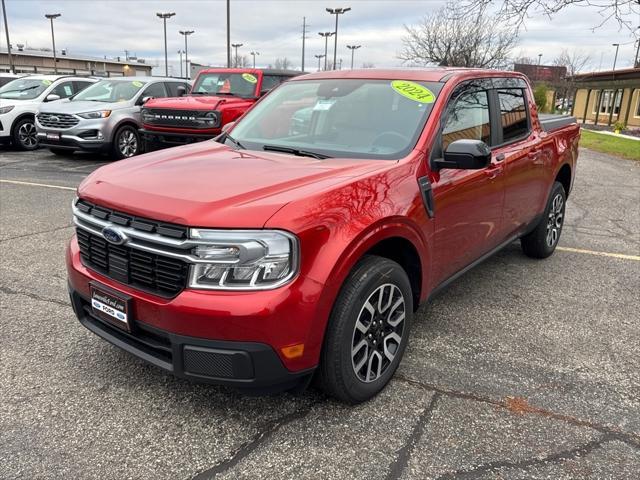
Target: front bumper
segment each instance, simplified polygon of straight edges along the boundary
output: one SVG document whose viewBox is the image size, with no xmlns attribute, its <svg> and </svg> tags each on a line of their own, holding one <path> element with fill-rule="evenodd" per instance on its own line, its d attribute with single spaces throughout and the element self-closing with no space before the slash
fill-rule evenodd
<svg viewBox="0 0 640 480">
<path fill-rule="evenodd" d="M 92 314 L 89 300 L 69 286 L 69 292 L 73 309 L 81 324 L 97 335 L 118 347 L 178 377 L 199 382 L 227 385 L 264 391 L 287 389 L 306 380 L 314 371 L 291 372 L 286 369 L 273 349 L 269 345 L 253 342 L 219 341 L 179 335 L 158 329 L 137 321 L 131 333 L 123 331 L 104 322 Z"/>
<path fill-rule="evenodd" d="M 159 148 L 165 148 L 193 143 L 208 140 L 214 138 L 221 132 L 219 131 L 212 133 L 172 132 L 168 132 L 144 129 L 145 128 L 139 130 L 140 133 L 146 144 L 152 147 Z"/>
<path fill-rule="evenodd" d="M 78 124 L 70 128 L 61 129 L 44 127 L 36 118 L 37 137 L 40 145 L 51 148 L 65 149 L 71 151 L 82 150 L 92 152 L 106 152 L 110 149 L 111 143 L 111 125 L 108 119 L 81 119 Z M 59 134 L 59 140 L 54 140 L 47 138 L 47 133 L 52 134 Z M 102 136 L 98 137 L 98 133 Z"/>
</svg>

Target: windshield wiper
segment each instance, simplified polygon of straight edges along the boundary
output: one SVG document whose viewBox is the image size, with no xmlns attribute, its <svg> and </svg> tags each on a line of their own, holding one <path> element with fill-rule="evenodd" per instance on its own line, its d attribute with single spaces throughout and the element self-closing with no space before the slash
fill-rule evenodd
<svg viewBox="0 0 640 480">
<path fill-rule="evenodd" d="M 222 134 L 215 138 L 215 142 L 216 141 L 223 144 L 228 140 L 229 140 L 240 149 L 246 150 L 247 148 L 239 141 L 233 138 L 229 133 L 225 132 L 222 133 Z"/>
<path fill-rule="evenodd" d="M 34 89 L 40 87 L 40 85 L 35 85 L 33 86 L 28 87 L 21 89 L 8 90 L 0 93 L 2 94 L 17 92 L 22 92 Z"/>
<path fill-rule="evenodd" d="M 266 151 L 270 151 L 293 154 L 297 156 L 308 157 L 319 159 L 324 159 L 331 158 L 330 156 L 315 152 L 298 149 L 284 146 L 270 145 L 264 145 L 262 149 Z"/>
</svg>

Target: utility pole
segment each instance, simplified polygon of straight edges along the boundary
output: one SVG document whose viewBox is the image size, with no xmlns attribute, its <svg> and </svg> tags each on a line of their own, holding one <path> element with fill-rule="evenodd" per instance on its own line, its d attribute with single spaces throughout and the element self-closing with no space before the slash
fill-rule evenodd
<svg viewBox="0 0 640 480">
<path fill-rule="evenodd" d="M 612 77 L 614 80 L 615 78 L 615 71 L 617 60 L 618 53 L 620 44 L 619 43 L 615 43 L 611 45 L 616 47 L 616 51 L 613 64 Z"/>
<path fill-rule="evenodd" d="M 174 13 L 156 13 L 157 17 L 163 19 L 164 31 L 164 40 L 165 62 L 165 77 L 169 77 L 168 70 L 168 60 L 167 45 L 166 22 L 168 18 L 170 18 L 176 14 Z"/>
<path fill-rule="evenodd" d="M 335 22 L 335 32 L 334 30 L 335 36 L 334 43 L 333 66 L 334 70 L 336 66 L 337 48 L 337 44 L 338 22 L 339 15 L 344 14 L 352 9 L 349 7 L 347 8 L 335 8 L 337 9 L 326 8 L 326 11 L 336 17 Z"/>
<path fill-rule="evenodd" d="M 331 36 L 335 34 L 335 32 L 319 32 L 318 34 L 325 39 L 325 48 L 323 57 L 325 58 L 324 63 L 324 69 L 326 72 L 327 68 L 327 58 L 328 38 Z"/>
<path fill-rule="evenodd" d="M 178 50 L 178 51 L 180 58 L 180 62 L 179 60 L 180 66 L 180 78 L 184 77 L 183 76 L 182 71 L 182 58 L 183 50 Z"/>
<path fill-rule="evenodd" d="M 318 71 L 322 70 L 321 69 L 321 60 L 322 58 L 326 58 L 326 55 L 314 55 L 318 60 Z"/>
<path fill-rule="evenodd" d="M 302 55 L 301 70 L 304 74 L 305 68 L 305 46 L 307 26 L 306 21 L 306 17 L 303 17 L 302 44 Z"/>
<path fill-rule="evenodd" d="M 188 80 L 190 77 L 190 73 L 188 63 L 188 44 L 187 40 L 188 36 L 194 33 L 194 31 L 192 30 L 180 30 L 179 33 L 184 36 L 185 46 L 184 50 L 185 56 L 185 76 Z"/>
<path fill-rule="evenodd" d="M 52 43 L 53 49 L 54 67 L 54 71 L 56 75 L 58 73 L 57 68 L 57 61 L 55 43 L 55 38 L 54 31 L 53 20 L 61 16 L 60 12 L 55 14 L 45 14 L 45 17 L 50 20 L 51 24 Z"/>
<path fill-rule="evenodd" d="M 354 54 L 355 50 L 361 48 L 361 45 L 347 45 L 347 47 L 350 51 L 351 49 L 351 69 L 355 68 L 354 67 Z"/>
<path fill-rule="evenodd" d="M 256 55 L 260 56 L 260 53 L 256 51 L 251 51 L 250 54 L 253 58 L 253 67 L 255 70 L 256 66 L 256 61 L 255 59 Z"/>
<path fill-rule="evenodd" d="M 226 5 L 227 34 L 227 68 L 231 68 L 231 54 L 230 31 L 230 0 L 227 0 Z"/>
<path fill-rule="evenodd" d="M 241 43 L 236 43 L 231 45 L 235 50 L 235 68 L 237 68 L 239 67 L 238 58 L 238 48 L 244 45 Z"/>
<path fill-rule="evenodd" d="M 8 58 L 9 60 L 10 72 L 15 74 L 15 70 L 11 53 L 11 46 L 10 41 L 9 30 L 7 21 L 7 17 L 5 4 L 5 0 L 2 0 L 2 6 L 4 21 L 7 45 Z"/>
</svg>

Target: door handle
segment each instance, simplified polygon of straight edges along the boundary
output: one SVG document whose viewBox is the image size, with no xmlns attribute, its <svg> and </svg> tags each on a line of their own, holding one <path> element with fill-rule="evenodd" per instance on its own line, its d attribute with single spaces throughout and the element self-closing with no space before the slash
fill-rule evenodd
<svg viewBox="0 0 640 480">
<path fill-rule="evenodd" d="M 541 158 L 542 149 L 534 149 L 528 153 L 528 157 L 532 160 L 533 160 L 533 164 L 539 165 L 538 164 L 543 164 L 543 160 Z"/>
<path fill-rule="evenodd" d="M 485 175 L 490 179 L 495 179 L 495 178 L 503 173 L 503 167 L 502 165 L 491 163 L 485 170 Z"/>
</svg>

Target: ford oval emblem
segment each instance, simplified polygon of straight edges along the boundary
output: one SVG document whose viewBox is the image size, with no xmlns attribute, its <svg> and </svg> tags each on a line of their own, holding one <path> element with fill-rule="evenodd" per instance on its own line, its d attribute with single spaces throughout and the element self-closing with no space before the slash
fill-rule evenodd
<svg viewBox="0 0 640 480">
<path fill-rule="evenodd" d="M 102 236 L 110 243 L 117 245 L 121 245 L 125 243 L 127 239 L 126 235 L 118 229 L 110 226 L 108 226 L 102 229 Z"/>
</svg>

